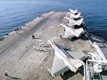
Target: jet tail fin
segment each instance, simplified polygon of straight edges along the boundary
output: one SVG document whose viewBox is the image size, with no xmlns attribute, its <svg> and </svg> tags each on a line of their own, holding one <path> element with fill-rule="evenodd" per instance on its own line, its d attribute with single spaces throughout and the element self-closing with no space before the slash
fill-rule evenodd
<svg viewBox="0 0 107 80">
<path fill-rule="evenodd" d="M 63 17 L 66 19 L 70 20 L 70 18 L 68 17 Z"/>
<path fill-rule="evenodd" d="M 63 24 L 59 24 L 63 27 L 66 28 L 67 26 Z"/>
<path fill-rule="evenodd" d="M 77 8 L 76 10 L 69 9 L 70 12 L 74 14 L 78 12 Z"/>
</svg>

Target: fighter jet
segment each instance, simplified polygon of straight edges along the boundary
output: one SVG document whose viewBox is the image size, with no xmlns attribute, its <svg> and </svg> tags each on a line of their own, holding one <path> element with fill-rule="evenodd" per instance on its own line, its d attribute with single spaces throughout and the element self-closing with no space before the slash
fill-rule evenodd
<svg viewBox="0 0 107 80">
<path fill-rule="evenodd" d="M 69 9 L 70 13 L 74 14 L 78 13 L 78 10 L 76 9 L 77 10 Z"/>
<path fill-rule="evenodd" d="M 67 26 L 63 24 L 59 24 L 64 28 L 65 32 L 65 35 L 61 38 L 65 38 L 70 39 L 74 37 L 78 37 L 82 34 L 86 32 L 82 29 L 84 28 L 75 29 Z"/>
<path fill-rule="evenodd" d="M 68 26 L 78 25 L 79 26 L 85 22 L 83 20 L 85 19 L 82 18 L 78 20 L 75 20 L 68 17 L 66 17 L 64 18 L 69 20 Z"/>
<path fill-rule="evenodd" d="M 54 51 L 54 55 L 55 55 L 52 66 L 51 70 L 48 68 L 49 71 L 53 77 L 54 77 L 63 73 L 69 70 L 70 70 L 75 73 L 76 72 L 79 70 L 79 66 L 80 68 L 83 64 L 84 66 L 83 60 L 87 59 L 86 58 L 84 54 L 82 53 L 77 53 L 65 50 L 62 46 L 60 46 L 53 42 L 49 41 L 49 42 L 51 45 Z M 77 55 L 80 54 L 82 55 Z"/>
<path fill-rule="evenodd" d="M 80 18 L 81 16 L 82 18 L 81 13 L 79 13 L 76 15 L 69 12 L 67 13 L 69 14 L 71 19 Z"/>
</svg>

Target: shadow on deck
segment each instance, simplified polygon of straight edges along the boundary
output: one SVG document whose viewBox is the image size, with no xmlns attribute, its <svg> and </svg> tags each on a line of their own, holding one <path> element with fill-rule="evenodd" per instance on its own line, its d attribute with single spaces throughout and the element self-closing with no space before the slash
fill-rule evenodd
<svg viewBox="0 0 107 80">
<path fill-rule="evenodd" d="M 67 80 L 71 78 L 72 79 L 75 75 L 75 77 L 79 77 L 77 76 L 78 74 L 81 79 L 78 80 L 82 80 L 84 74 L 83 69 L 84 68 L 80 68 L 80 70 L 75 73 L 71 72 L 70 70 L 61 75 L 61 77 L 63 80 Z M 73 80 L 75 80 L 74 78 Z"/>
</svg>

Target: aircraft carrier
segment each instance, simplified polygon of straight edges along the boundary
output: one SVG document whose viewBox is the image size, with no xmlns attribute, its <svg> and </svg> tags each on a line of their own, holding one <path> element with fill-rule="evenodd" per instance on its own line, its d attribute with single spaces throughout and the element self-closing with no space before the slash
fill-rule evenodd
<svg viewBox="0 0 107 80">
<path fill-rule="evenodd" d="M 62 35 L 64 35 L 64 28 L 59 24 L 64 23 L 66 23 L 67 22 L 65 18 L 63 17 L 68 17 L 68 12 L 59 12 L 51 11 L 53 12 L 49 12 L 43 15 L 20 27 L 22 28 L 18 29 L 20 30 L 14 31 L 3 37 L 5 38 L 1 41 L 0 42 L 0 54 L 1 52 L 0 59 L 0 80 L 6 80 L 7 78 L 11 80 L 84 80 L 106 80 L 107 76 L 107 67 L 105 66 L 102 67 L 103 71 L 102 72 L 97 74 L 93 72 L 92 64 L 89 63 L 93 61 L 87 61 L 87 56 L 88 52 L 98 52 L 103 53 L 103 55 L 107 60 L 107 42 L 104 40 L 99 38 L 94 35 L 87 33 L 87 37 L 89 38 L 82 38 L 74 39 L 71 41 L 68 39 L 63 39 L 59 36 Z M 54 54 L 51 54 L 52 47 L 50 45 L 48 41 L 49 40 L 53 41 L 58 45 L 59 45 L 76 53 L 78 53 L 78 56 L 80 55 L 79 53 L 84 53 L 86 57 L 86 60 L 83 61 L 85 62 L 84 66 L 80 67 L 79 69 L 80 70 L 75 73 L 69 70 L 66 72 L 53 78 L 47 69 L 52 67 L 54 56 Z M 4 76 L 6 71 L 9 76 L 9 77 Z M 105 63 L 103 61 L 99 63 Z M 98 49 L 99 47 L 100 49 L 100 50 Z"/>
</svg>

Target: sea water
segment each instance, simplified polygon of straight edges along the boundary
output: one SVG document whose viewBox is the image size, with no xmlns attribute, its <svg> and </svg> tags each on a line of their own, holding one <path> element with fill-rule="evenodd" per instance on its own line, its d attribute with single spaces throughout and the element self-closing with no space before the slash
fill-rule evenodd
<svg viewBox="0 0 107 80">
<path fill-rule="evenodd" d="M 2 37 L 6 34 L 7 34 L 12 31 L 24 24 L 30 21 L 40 15 L 48 11 L 67 11 L 71 8 L 73 9 L 77 9 L 81 12 L 83 16 L 85 21 L 85 25 L 88 29 L 88 31 L 92 33 L 100 36 L 106 39 L 107 41 L 107 1 L 105 0 L 0 0 L 0 37 Z"/>
</svg>

